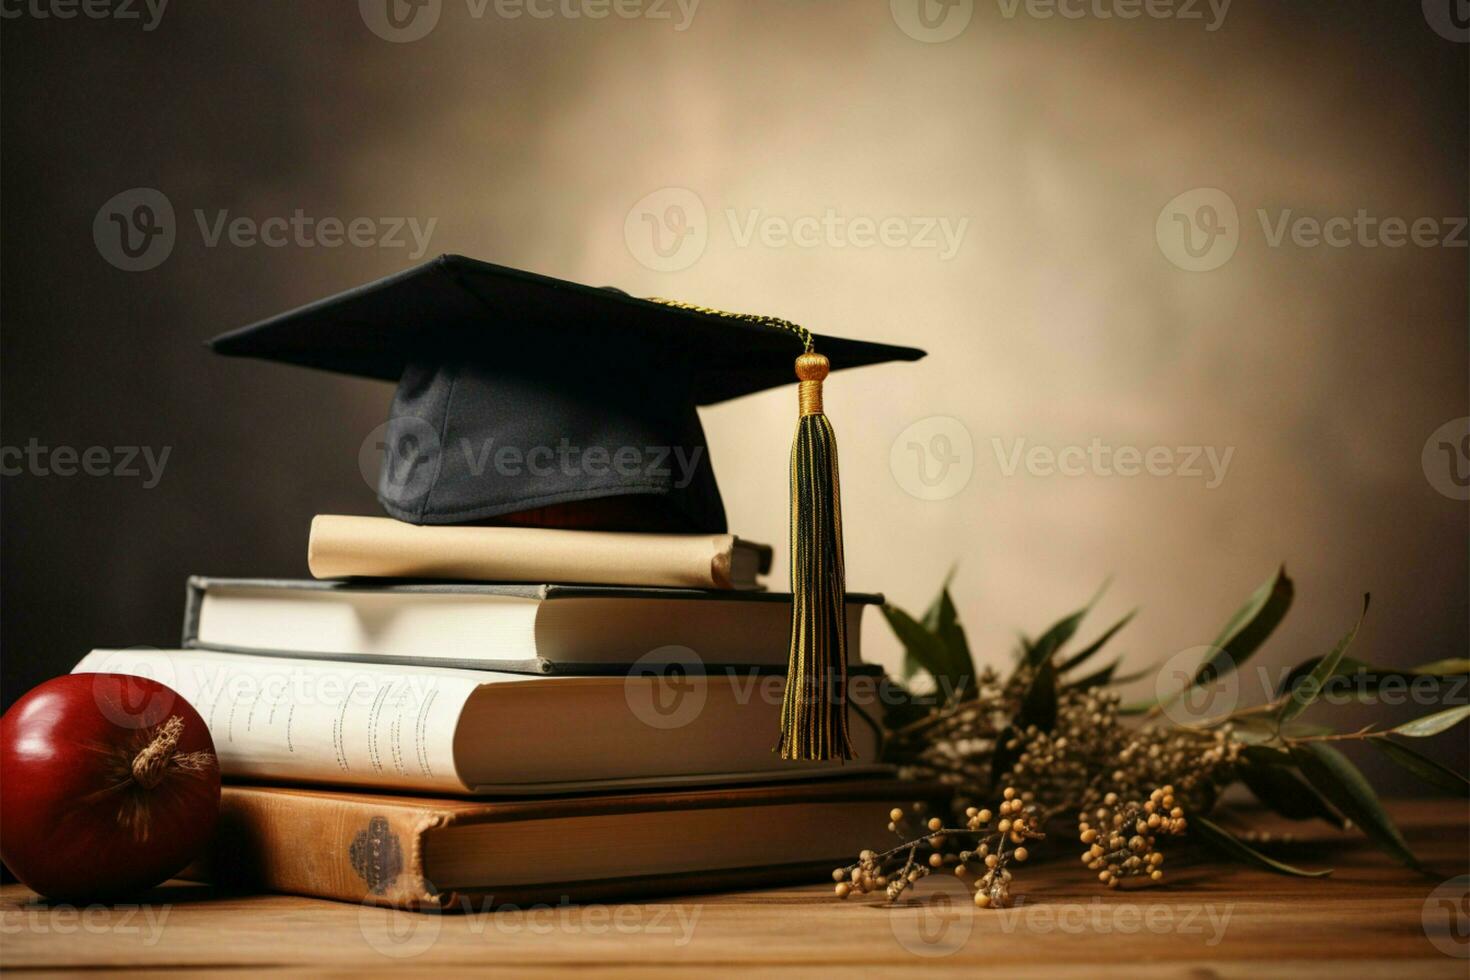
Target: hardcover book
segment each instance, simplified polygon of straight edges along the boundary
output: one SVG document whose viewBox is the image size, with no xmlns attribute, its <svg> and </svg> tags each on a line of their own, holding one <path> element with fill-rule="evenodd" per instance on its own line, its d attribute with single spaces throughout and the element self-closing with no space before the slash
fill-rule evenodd
<svg viewBox="0 0 1470 980">
<path fill-rule="evenodd" d="M 488 671 L 263 657 L 197 649 L 169 651 L 138 649 L 92 651 L 73 671 L 143 675 L 172 687 L 200 713 L 210 730 L 223 774 L 229 778 L 366 787 L 412 792 L 509 796 L 812 778 L 871 771 L 879 746 L 874 678 L 864 675 L 861 694 L 854 694 L 852 734 L 859 762 L 783 760 L 771 750 L 782 704 L 785 676 L 753 671 L 701 674 L 681 670 L 636 672 L 623 676 L 544 676 Z"/>
<path fill-rule="evenodd" d="M 182 645 L 231 652 L 532 673 L 624 674 L 630 667 L 677 663 L 689 669 L 716 670 L 730 666 L 786 669 L 792 600 L 788 593 L 594 586 L 236 579 L 194 577 L 189 580 Z M 848 593 L 846 612 L 849 666 L 856 667 L 861 658 L 861 614 L 865 606 L 882 602 L 882 596 Z"/>
<path fill-rule="evenodd" d="M 890 808 L 924 800 L 939 806 L 945 795 L 940 787 L 891 779 L 844 779 L 799 784 L 491 802 L 361 794 L 265 786 L 225 786 L 218 833 L 210 857 L 189 876 L 243 887 L 429 911 L 480 911 L 508 904 L 565 904 L 825 880 L 834 866 L 847 863 L 880 836 Z"/>
</svg>

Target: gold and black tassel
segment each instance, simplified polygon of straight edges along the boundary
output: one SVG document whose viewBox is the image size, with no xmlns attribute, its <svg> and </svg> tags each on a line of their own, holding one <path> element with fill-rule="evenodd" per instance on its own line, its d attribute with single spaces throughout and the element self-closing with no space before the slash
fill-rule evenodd
<svg viewBox="0 0 1470 980">
<path fill-rule="evenodd" d="M 822 385 L 830 370 L 828 358 L 814 351 L 811 333 L 800 325 L 776 317 L 723 311 L 682 302 L 655 298 L 651 301 L 792 333 L 802 341 L 803 351 L 796 360 L 799 418 L 790 463 L 791 499 L 790 519 L 792 612 L 788 669 L 777 750 L 784 760 L 853 759 L 847 721 L 847 655 L 845 577 L 836 439 L 831 423 L 823 412 Z"/>
<path fill-rule="evenodd" d="M 847 727 L 846 690 L 845 576 L 837 447 L 834 430 L 823 410 L 822 385 L 831 368 L 827 358 L 811 351 L 809 347 L 797 360 L 799 420 L 791 455 L 791 574 L 792 610 L 790 652 L 778 747 L 782 758 L 796 760 L 852 759 L 853 755 Z"/>
</svg>

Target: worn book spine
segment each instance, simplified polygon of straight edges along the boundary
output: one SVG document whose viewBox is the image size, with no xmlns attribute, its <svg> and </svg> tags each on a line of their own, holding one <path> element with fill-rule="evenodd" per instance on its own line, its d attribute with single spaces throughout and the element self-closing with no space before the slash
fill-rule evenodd
<svg viewBox="0 0 1470 980">
<path fill-rule="evenodd" d="M 188 876 L 232 885 L 300 895 L 424 910 L 443 907 L 454 895 L 435 891 L 423 875 L 424 835 L 451 822 L 453 811 L 414 805 L 395 798 L 368 805 L 361 798 L 320 793 L 283 794 L 232 785 L 223 789 L 217 833 L 209 857 L 191 870 Z"/>
<path fill-rule="evenodd" d="M 312 521 L 307 560 L 312 575 L 319 579 L 358 577 L 476 581 L 547 582 L 719 589 L 750 587 L 755 583 L 736 573 L 737 553 L 757 549 L 756 572 L 769 567 L 769 549 L 744 543 L 731 534 L 674 535 L 503 527 L 418 526 L 387 518 L 319 515 Z"/>
<path fill-rule="evenodd" d="M 809 862 L 495 888 L 490 881 L 482 889 L 436 890 L 425 872 L 427 838 L 457 823 L 569 817 L 619 811 L 634 813 L 647 808 L 702 808 L 741 804 L 843 801 L 884 811 L 900 801 L 925 800 L 939 812 L 947 803 L 948 791 L 936 785 L 881 780 L 824 786 L 748 787 L 668 793 L 652 804 L 646 796 L 534 799 L 498 804 L 246 785 L 226 785 L 222 792 L 220 817 L 209 854 L 185 872 L 185 877 L 226 886 L 425 911 L 472 912 L 511 905 L 586 903 L 823 881 L 830 873 L 834 855 L 821 853 L 831 842 L 813 841 Z"/>
</svg>

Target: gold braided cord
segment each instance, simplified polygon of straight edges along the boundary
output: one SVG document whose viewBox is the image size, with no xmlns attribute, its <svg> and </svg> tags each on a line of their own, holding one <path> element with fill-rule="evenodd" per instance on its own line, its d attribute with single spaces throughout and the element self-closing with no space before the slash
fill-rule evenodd
<svg viewBox="0 0 1470 980">
<path fill-rule="evenodd" d="M 756 314 L 731 312 L 681 301 L 649 296 L 648 301 L 679 309 L 753 324 L 790 333 L 802 341 L 804 350 L 810 352 L 814 346 L 810 331 L 798 324 L 778 317 Z"/>
</svg>

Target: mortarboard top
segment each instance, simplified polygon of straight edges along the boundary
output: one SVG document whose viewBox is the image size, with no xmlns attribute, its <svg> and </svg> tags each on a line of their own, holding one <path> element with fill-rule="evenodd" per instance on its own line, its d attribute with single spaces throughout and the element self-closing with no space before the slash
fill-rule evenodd
<svg viewBox="0 0 1470 980">
<path fill-rule="evenodd" d="M 379 500 L 393 517 L 419 524 L 513 521 L 632 530 L 726 531 L 724 511 L 695 408 L 796 381 L 792 363 L 804 346 L 795 334 L 713 311 L 684 308 L 446 254 L 414 268 L 217 337 L 209 345 L 220 354 L 277 361 L 399 383 L 384 441 Z M 836 369 L 924 357 L 918 349 L 814 335 L 812 341 Z"/>
</svg>

